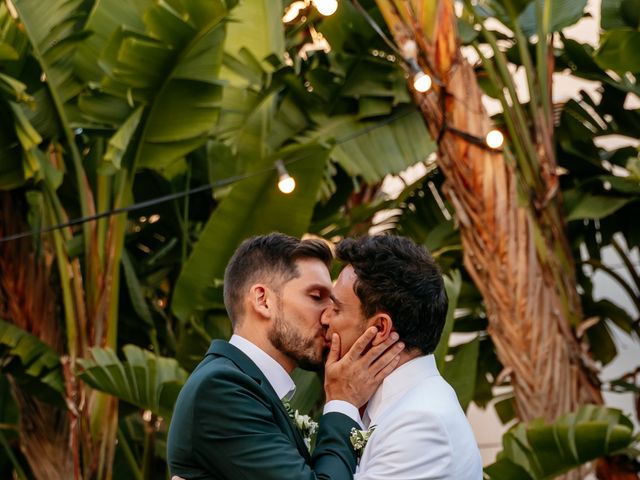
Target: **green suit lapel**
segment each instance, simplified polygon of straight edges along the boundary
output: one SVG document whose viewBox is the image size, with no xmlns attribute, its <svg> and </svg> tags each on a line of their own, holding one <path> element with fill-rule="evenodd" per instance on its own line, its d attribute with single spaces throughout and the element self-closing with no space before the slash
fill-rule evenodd
<svg viewBox="0 0 640 480">
<path fill-rule="evenodd" d="M 257 382 L 267 394 L 272 402 L 276 405 L 288 420 L 287 423 L 291 435 L 294 439 L 297 447 L 300 452 L 309 463 L 311 458 L 301 433 L 290 417 L 283 404 L 268 380 L 252 360 L 236 347 L 225 341 L 221 340 L 214 340 L 206 354 L 209 355 L 223 356 L 231 360 L 238 368 Z"/>
</svg>

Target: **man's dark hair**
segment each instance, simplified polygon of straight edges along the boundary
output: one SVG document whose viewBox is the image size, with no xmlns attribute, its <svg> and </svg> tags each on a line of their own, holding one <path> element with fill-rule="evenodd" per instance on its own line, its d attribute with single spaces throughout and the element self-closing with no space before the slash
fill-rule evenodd
<svg viewBox="0 0 640 480">
<path fill-rule="evenodd" d="M 448 302 L 441 271 L 428 251 L 406 238 L 393 235 L 374 235 L 340 241 L 336 249 L 336 258 L 352 266 L 357 276 L 354 285 L 354 291 L 361 303 L 364 316 L 368 318 L 377 313 L 387 313 L 391 317 L 395 328 L 408 349 L 418 349 L 424 354 L 433 353 L 439 341 L 445 323 Z"/>
<path fill-rule="evenodd" d="M 278 232 L 266 235 L 252 237 L 244 241 L 234 253 L 226 268 L 224 278 L 224 303 L 234 328 L 240 317 L 244 314 L 242 300 L 247 291 L 253 284 L 261 282 L 268 284 L 275 290 L 279 292 L 280 287 L 300 274 L 295 261 L 302 259 L 318 259 L 329 267 L 333 257 L 332 253 L 329 247 L 324 241 L 312 239 L 301 240 Z"/>
</svg>

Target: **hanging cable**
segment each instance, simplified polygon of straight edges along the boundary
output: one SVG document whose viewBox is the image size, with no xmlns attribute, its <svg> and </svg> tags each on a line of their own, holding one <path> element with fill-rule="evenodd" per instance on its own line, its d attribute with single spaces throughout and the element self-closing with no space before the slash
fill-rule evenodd
<svg viewBox="0 0 640 480">
<path fill-rule="evenodd" d="M 87 216 L 75 218 L 63 223 L 56 224 L 42 229 L 36 229 L 6 236 L 0 238 L 0 243 L 16 240 L 46 233 L 78 225 L 87 222 L 109 217 L 117 214 L 130 212 L 181 198 L 216 188 L 227 186 L 240 181 L 275 171 L 279 172 L 279 180 L 282 180 L 276 163 L 281 162 L 283 166 L 305 159 L 308 155 L 287 161 L 276 160 L 273 167 L 266 168 L 245 174 L 230 177 L 179 192 L 158 197 L 144 201 Z M 340 145 L 407 116 L 415 110 L 404 110 L 397 114 L 345 136 L 336 139 L 335 145 Z"/>
</svg>

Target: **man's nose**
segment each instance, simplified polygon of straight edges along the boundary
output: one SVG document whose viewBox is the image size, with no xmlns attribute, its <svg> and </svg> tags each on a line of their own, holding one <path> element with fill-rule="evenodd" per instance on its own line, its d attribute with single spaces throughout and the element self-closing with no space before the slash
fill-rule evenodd
<svg viewBox="0 0 640 480">
<path fill-rule="evenodd" d="M 324 309 L 321 315 L 320 321 L 323 326 L 328 326 L 329 324 L 329 318 L 331 309 L 331 305 L 330 305 Z"/>
</svg>

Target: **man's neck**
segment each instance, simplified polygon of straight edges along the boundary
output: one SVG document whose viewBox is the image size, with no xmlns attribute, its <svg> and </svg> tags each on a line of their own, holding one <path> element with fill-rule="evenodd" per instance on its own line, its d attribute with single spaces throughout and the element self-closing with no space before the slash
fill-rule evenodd
<svg viewBox="0 0 640 480">
<path fill-rule="evenodd" d="M 403 365 L 404 364 L 420 356 L 424 355 L 421 351 L 417 349 L 412 349 L 414 350 L 406 351 L 408 350 L 403 350 L 400 355 L 400 360 L 396 368 L 396 369 Z"/>
</svg>

